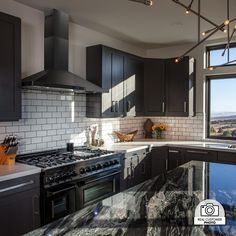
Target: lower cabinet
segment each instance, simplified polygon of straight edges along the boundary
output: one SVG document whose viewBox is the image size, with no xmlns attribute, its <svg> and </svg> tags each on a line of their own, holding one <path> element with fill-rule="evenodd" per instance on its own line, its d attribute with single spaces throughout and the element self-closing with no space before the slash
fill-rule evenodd
<svg viewBox="0 0 236 236">
<path fill-rule="evenodd" d="M 229 164 L 236 164 L 236 153 L 230 152 L 218 152 L 218 162 Z"/>
<path fill-rule="evenodd" d="M 29 176 L 6 181 L 0 182 L 0 218 L 1 220 L 0 235 L 12 235 L 10 236 L 21 235 L 31 231 L 39 227 L 40 227 L 40 201 L 39 174 Z"/>
<path fill-rule="evenodd" d="M 163 146 L 161 147 L 155 147 L 152 149 L 151 156 L 151 177 L 155 177 L 168 171 L 168 148 L 167 146 Z"/>
<path fill-rule="evenodd" d="M 185 161 L 188 162 L 192 160 L 201 161 L 213 162 L 217 162 L 217 152 L 215 151 L 206 150 L 192 149 L 186 149 L 185 152 Z"/>
<path fill-rule="evenodd" d="M 123 166 L 123 170 L 121 174 L 121 191 L 132 187 L 143 182 L 151 177 L 150 157 L 150 153 L 146 150 L 142 150 L 140 151 L 128 153 L 124 156 Z"/>
<path fill-rule="evenodd" d="M 184 149 L 179 148 L 169 147 L 168 150 L 168 170 L 172 170 L 185 163 L 186 162 L 184 156 Z"/>
</svg>

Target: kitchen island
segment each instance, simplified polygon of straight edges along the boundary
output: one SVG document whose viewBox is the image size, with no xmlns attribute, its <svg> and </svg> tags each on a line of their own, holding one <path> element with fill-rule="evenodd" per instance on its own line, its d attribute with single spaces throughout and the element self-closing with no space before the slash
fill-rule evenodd
<svg viewBox="0 0 236 236">
<path fill-rule="evenodd" d="M 154 235 L 174 235 L 194 235 L 198 236 L 203 235 L 236 235 L 236 170 L 236 165 L 230 165 L 215 163 L 196 161 L 192 161 L 162 175 L 156 177 L 125 191 L 115 195 L 52 223 L 27 234 L 28 236 L 53 235 L 71 235 L 69 236 L 80 235 L 84 236 L 91 235 L 129 235 L 133 236 Z M 197 205 L 204 199 L 214 199 L 220 202 L 223 206 L 226 212 L 226 226 L 194 226 L 194 212 Z"/>
</svg>

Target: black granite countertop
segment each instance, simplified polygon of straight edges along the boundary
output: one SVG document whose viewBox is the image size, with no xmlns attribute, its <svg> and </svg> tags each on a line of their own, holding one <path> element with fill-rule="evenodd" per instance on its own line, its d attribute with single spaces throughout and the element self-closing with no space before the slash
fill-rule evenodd
<svg viewBox="0 0 236 236">
<path fill-rule="evenodd" d="M 236 165 L 230 165 L 215 163 L 192 161 L 173 170 L 164 175 L 156 177 L 130 189 L 108 198 L 102 201 L 34 231 L 26 235 L 31 236 L 47 235 L 50 236 L 62 235 L 73 236 L 106 236 L 110 235 L 119 236 L 142 236 L 146 235 L 155 236 L 163 235 L 168 236 L 189 235 L 193 236 L 210 235 L 222 235 L 227 236 L 236 235 Z M 226 212 L 226 225 L 222 226 L 195 226 L 193 222 L 195 208 L 203 199 L 214 199 L 220 202 L 223 206 Z"/>
</svg>

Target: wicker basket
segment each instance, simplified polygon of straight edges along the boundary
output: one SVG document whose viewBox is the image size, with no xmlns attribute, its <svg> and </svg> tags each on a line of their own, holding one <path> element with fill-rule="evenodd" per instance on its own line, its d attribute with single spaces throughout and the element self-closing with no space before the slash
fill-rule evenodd
<svg viewBox="0 0 236 236">
<path fill-rule="evenodd" d="M 133 141 L 133 140 L 135 136 L 138 132 L 138 130 L 136 130 L 131 132 L 124 134 L 126 133 L 117 132 L 119 131 L 114 131 L 114 133 L 118 138 L 121 142 L 128 142 Z"/>
</svg>

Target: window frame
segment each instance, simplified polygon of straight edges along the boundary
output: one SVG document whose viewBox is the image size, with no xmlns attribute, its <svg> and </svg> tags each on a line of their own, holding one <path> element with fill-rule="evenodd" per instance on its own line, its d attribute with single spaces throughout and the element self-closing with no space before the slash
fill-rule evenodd
<svg viewBox="0 0 236 236">
<path fill-rule="evenodd" d="M 206 133 L 207 137 L 205 138 L 209 139 L 224 140 L 236 140 L 236 137 L 218 137 L 210 136 L 210 123 L 211 117 L 210 113 L 211 109 L 211 101 L 210 97 L 211 93 L 211 82 L 212 80 L 225 79 L 235 78 L 236 80 L 236 74 L 220 74 L 222 75 L 217 75 L 207 76 L 206 79 L 206 83 L 207 87 L 206 89 L 207 97 L 206 95 L 207 100 L 206 105 L 207 103 L 207 110 L 206 108 L 207 114 L 207 126 L 206 124 L 207 131 Z"/>
<path fill-rule="evenodd" d="M 221 49 L 225 49 L 225 48 L 227 44 L 228 43 L 224 43 L 224 44 L 215 45 L 207 46 L 206 49 L 206 67 L 208 68 L 212 67 L 216 68 L 225 67 L 236 66 L 236 62 L 232 64 L 222 65 L 211 66 L 210 63 L 210 51 L 215 50 Z M 230 48 L 236 48 L 236 42 L 232 42 L 231 44 L 230 42 Z"/>
</svg>

